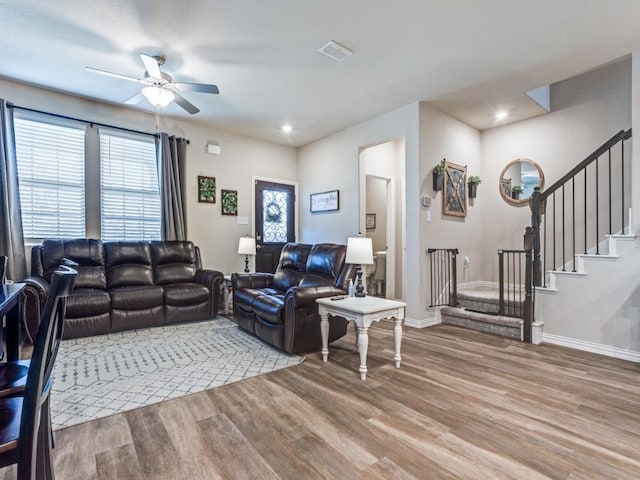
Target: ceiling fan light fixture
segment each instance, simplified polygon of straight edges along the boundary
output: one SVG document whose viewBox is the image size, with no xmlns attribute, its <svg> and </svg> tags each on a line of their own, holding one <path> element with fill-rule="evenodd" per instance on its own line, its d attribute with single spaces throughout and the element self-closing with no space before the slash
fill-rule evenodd
<svg viewBox="0 0 640 480">
<path fill-rule="evenodd" d="M 149 86 L 142 89 L 142 93 L 151 104 L 157 108 L 161 108 L 165 107 L 175 99 L 175 95 L 169 90 L 156 86 Z"/>
</svg>

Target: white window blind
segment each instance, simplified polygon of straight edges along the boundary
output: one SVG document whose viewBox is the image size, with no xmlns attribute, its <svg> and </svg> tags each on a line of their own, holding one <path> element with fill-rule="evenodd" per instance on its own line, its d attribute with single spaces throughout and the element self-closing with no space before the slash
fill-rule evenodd
<svg viewBox="0 0 640 480">
<path fill-rule="evenodd" d="M 20 195 L 24 236 L 27 240 L 39 240 L 47 238 L 80 238 L 85 236 L 85 181 L 84 128 L 57 125 L 16 117 L 14 122 Z"/>
<path fill-rule="evenodd" d="M 155 142 L 152 137 L 123 135 L 106 130 L 100 130 L 101 190 L 101 236 L 103 240 L 159 240 L 161 236 L 160 211 L 160 200 Z"/>
</svg>

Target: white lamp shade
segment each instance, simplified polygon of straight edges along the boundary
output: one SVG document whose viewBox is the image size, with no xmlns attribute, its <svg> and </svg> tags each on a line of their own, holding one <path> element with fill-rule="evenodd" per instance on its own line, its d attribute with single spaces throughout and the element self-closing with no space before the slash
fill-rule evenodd
<svg viewBox="0 0 640 480">
<path fill-rule="evenodd" d="M 374 262 L 373 256 L 372 239 L 367 237 L 349 237 L 347 243 L 346 263 L 353 264 L 373 264 Z"/>
<path fill-rule="evenodd" d="M 256 243 L 254 238 L 250 237 L 240 237 L 239 241 L 238 250 L 238 254 L 247 255 L 256 255 Z"/>
<path fill-rule="evenodd" d="M 175 95 L 169 90 L 155 86 L 150 86 L 142 89 L 142 93 L 147 99 L 151 104 L 157 108 L 161 108 L 165 107 L 175 99 Z"/>
</svg>

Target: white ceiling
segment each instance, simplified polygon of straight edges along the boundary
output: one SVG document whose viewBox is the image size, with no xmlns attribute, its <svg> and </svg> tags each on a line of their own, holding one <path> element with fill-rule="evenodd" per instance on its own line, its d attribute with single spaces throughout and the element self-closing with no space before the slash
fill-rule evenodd
<svg viewBox="0 0 640 480">
<path fill-rule="evenodd" d="M 220 96 L 186 92 L 184 96 L 202 110 L 193 118 L 224 130 L 297 147 L 369 118 L 419 100 L 433 101 L 440 109 L 482 130 L 494 126 L 493 113 L 497 108 L 510 108 L 512 121 L 542 113 L 540 109 L 523 96 L 527 90 L 564 79 L 640 49 L 640 0 L 180 0 L 0 0 L 1 77 L 120 105 L 139 90 L 138 84 L 85 71 L 85 66 L 141 77 L 144 71 L 138 53 L 163 54 L 167 60 L 164 69 L 178 81 L 214 83 L 220 87 Z M 338 63 L 317 51 L 331 39 L 354 51 L 349 59 Z M 173 104 L 161 112 L 173 116 L 190 116 Z M 295 128 L 288 137 L 278 129 L 286 121 Z M 138 107 L 152 112 L 154 108 L 142 103 Z"/>
</svg>

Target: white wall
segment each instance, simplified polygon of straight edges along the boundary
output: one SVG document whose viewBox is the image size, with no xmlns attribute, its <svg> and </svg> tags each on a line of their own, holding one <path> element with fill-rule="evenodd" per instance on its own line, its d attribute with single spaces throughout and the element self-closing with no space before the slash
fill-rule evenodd
<svg viewBox="0 0 640 480">
<path fill-rule="evenodd" d="M 514 206 L 505 202 L 499 194 L 498 184 L 500 172 L 509 161 L 522 157 L 532 159 L 540 165 L 544 173 L 547 188 L 618 131 L 631 127 L 631 63 L 629 58 L 569 79 L 551 86 L 552 110 L 549 114 L 482 132 L 482 175 L 483 181 L 479 195 L 485 203 L 483 210 L 482 261 L 483 280 L 497 280 L 497 250 L 501 248 L 508 249 L 522 249 L 524 228 L 530 224 L 530 211 L 528 205 Z"/>
<path fill-rule="evenodd" d="M 406 181 L 405 193 L 406 205 L 406 222 L 405 253 L 407 261 L 403 279 L 408 318 L 421 318 L 425 316 L 423 293 L 420 289 L 420 266 L 413 260 L 419 257 L 418 224 L 420 190 L 419 185 L 418 153 L 419 143 L 418 133 L 419 103 L 414 103 L 338 132 L 299 149 L 298 174 L 301 201 L 300 218 L 302 241 L 309 243 L 326 242 L 345 243 L 348 236 L 355 235 L 359 232 L 359 154 L 363 148 L 392 140 L 403 140 L 404 150 L 400 153 L 404 160 Z M 340 189 L 340 211 L 312 215 L 309 211 L 309 194 L 334 189 Z"/>
<path fill-rule="evenodd" d="M 243 258 L 237 255 L 237 243 L 240 236 L 253 233 L 253 218 L 249 219 L 249 225 L 238 225 L 235 217 L 221 215 L 220 189 L 239 190 L 239 216 L 251 217 L 252 174 L 291 181 L 295 181 L 297 177 L 297 153 L 296 149 L 227 133 L 197 122 L 197 116 L 192 120 L 161 117 L 161 130 L 191 140 L 187 152 L 187 227 L 189 239 L 200 247 L 204 266 L 229 273 L 243 269 Z M 146 132 L 155 132 L 155 116 L 131 109 L 101 103 L 7 81 L 0 80 L 0 97 L 17 105 L 59 114 Z M 197 203 L 197 175 L 215 176 L 218 190 L 216 204 Z M 206 142 L 212 140 L 218 142 L 222 150 L 221 156 L 212 156 L 205 152 Z"/>
<path fill-rule="evenodd" d="M 422 103 L 420 111 L 420 187 L 421 195 L 430 195 L 432 199 L 431 207 L 420 207 L 420 214 L 419 218 L 421 242 L 420 248 L 421 282 L 425 297 L 430 293 L 429 264 L 425 253 L 428 248 L 458 248 L 458 282 L 478 280 L 481 276 L 480 265 L 480 255 L 483 229 L 482 220 L 482 212 L 485 207 L 487 194 L 484 183 L 479 186 L 477 198 L 468 200 L 467 217 L 456 217 L 443 214 L 443 191 L 435 192 L 432 187 L 432 168 L 443 159 L 467 167 L 467 176 L 481 174 L 481 136 L 479 131 L 439 111 L 426 103 Z M 465 267 L 463 259 L 468 256 L 471 263 Z M 431 222 L 427 220 L 427 212 L 431 212 Z"/>
</svg>

